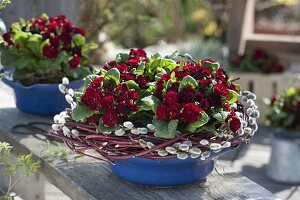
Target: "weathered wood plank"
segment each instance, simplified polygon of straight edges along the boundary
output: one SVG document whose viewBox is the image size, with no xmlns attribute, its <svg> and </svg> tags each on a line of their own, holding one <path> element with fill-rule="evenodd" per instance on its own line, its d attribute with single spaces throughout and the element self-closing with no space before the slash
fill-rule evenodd
<svg viewBox="0 0 300 200">
<path fill-rule="evenodd" d="M 14 1 L 1 11 L 0 16 L 3 20 L 7 26 L 14 21 L 17 20 L 21 17 L 27 20 L 31 19 L 32 17 L 36 17 L 42 14 L 42 13 L 46 13 L 50 16 L 54 16 L 60 14 L 64 14 L 68 17 L 75 23 L 79 20 L 78 17 L 79 8 L 80 4 L 80 0 L 50 0 L 52 1 L 46 0 L 18 0 Z"/>
<path fill-rule="evenodd" d="M 0 83 L 0 96 L 6 97 L 1 99 L 0 110 L 0 139 L 11 143 L 14 147 L 14 153 L 25 153 L 32 152 L 35 158 L 41 160 L 42 164 L 40 171 L 49 181 L 61 190 L 72 199 L 147 199 L 191 199 L 189 200 L 199 199 L 279 199 L 274 195 L 265 189 L 252 181 L 232 171 L 223 165 L 218 165 L 216 169 L 218 173 L 215 171 L 204 181 L 183 187 L 167 188 L 156 188 L 134 185 L 121 180 L 112 174 L 107 164 L 88 158 L 83 158 L 77 159 L 75 163 L 72 155 L 69 156 L 69 162 L 65 163 L 55 159 L 52 163 L 47 162 L 42 158 L 41 153 L 42 148 L 46 145 L 45 141 L 37 139 L 30 135 L 21 135 L 13 134 L 9 131 L 13 125 L 33 121 L 51 121 L 51 118 L 33 116 L 19 112 L 15 107 L 2 107 L 2 100 L 7 101 L 14 101 L 6 93 L 10 91 L 1 89 Z"/>
</svg>

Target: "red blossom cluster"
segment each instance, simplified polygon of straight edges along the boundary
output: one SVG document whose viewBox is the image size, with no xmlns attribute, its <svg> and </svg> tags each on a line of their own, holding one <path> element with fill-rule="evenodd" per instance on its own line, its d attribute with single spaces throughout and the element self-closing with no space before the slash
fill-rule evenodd
<svg viewBox="0 0 300 200">
<path fill-rule="evenodd" d="M 144 74 L 142 75 L 137 75 L 132 72 L 133 69 L 137 69 L 140 64 L 142 63 L 146 64 L 148 61 L 146 52 L 142 49 L 130 49 L 129 58 L 124 62 L 118 63 L 114 60 L 107 62 L 106 65 L 102 67 L 103 69 L 108 70 L 114 68 L 116 68 L 120 71 L 121 75 L 120 77 L 121 81 L 125 82 L 126 81 L 131 80 L 135 81 L 139 85 L 141 89 L 145 89 L 147 84 L 150 80 L 148 76 Z"/>
<path fill-rule="evenodd" d="M 42 54 L 47 58 L 52 59 L 56 58 L 61 51 L 66 51 L 70 56 L 69 65 L 72 69 L 76 69 L 79 65 L 81 61 L 81 47 L 77 46 L 74 40 L 74 35 L 78 34 L 85 37 L 85 30 L 75 27 L 69 19 L 64 15 L 57 15 L 59 16 L 51 17 L 44 16 L 32 19 L 30 22 L 25 23 L 23 27 L 22 26 L 22 31 L 26 32 L 30 32 L 34 34 L 38 34 L 42 36 L 43 41 L 49 40 L 49 43 L 44 45 L 42 49 Z M 12 30 L 3 34 L 2 36 L 7 45 L 9 46 L 14 44 L 12 37 Z M 19 23 L 18 21 L 13 23 Z"/>
<path fill-rule="evenodd" d="M 230 106 L 228 99 L 231 90 L 238 92 L 236 85 L 230 82 L 226 73 L 221 67 L 214 74 L 209 68 L 205 67 L 205 62 L 215 62 L 212 60 L 203 60 L 199 63 L 184 62 L 186 64 L 182 67 L 177 67 L 170 73 L 165 74 L 157 81 L 156 86 L 157 86 L 156 95 L 163 103 L 158 106 L 156 113 L 157 120 L 168 120 L 181 119 L 187 123 L 192 123 L 198 121 L 201 117 L 201 110 L 205 111 L 207 114 L 211 114 L 212 108 L 216 110 L 221 109 L 234 113 Z M 186 86 L 180 92 L 179 87 L 181 80 L 187 76 L 191 76 L 198 82 L 199 86 L 196 90 L 190 86 Z M 235 133 L 240 127 L 240 120 L 234 115 L 228 115 L 228 118 L 226 122 L 230 122 L 230 129 Z M 172 84 L 163 95 L 163 91 L 165 88 L 168 80 L 172 78 L 170 74 L 174 72 L 177 81 L 172 83 Z"/>
<path fill-rule="evenodd" d="M 116 68 L 120 73 L 120 83 L 117 85 L 112 83 L 106 84 L 102 75 L 91 83 L 81 98 L 81 103 L 87 106 L 87 108 L 94 111 L 100 111 L 95 115 L 90 117 L 86 120 L 91 123 L 97 123 L 101 117 L 104 125 L 111 127 L 123 122 L 129 116 L 139 110 L 141 99 L 139 94 L 143 95 L 150 85 L 154 85 L 153 96 L 158 99 L 160 103 L 157 106 L 155 111 L 148 114 L 155 115 L 157 119 L 163 121 L 178 120 L 182 123 L 186 124 L 196 122 L 203 116 L 203 112 L 211 116 L 214 112 L 226 111 L 231 113 L 226 120 L 231 131 L 236 132 L 241 127 L 241 123 L 239 119 L 235 114 L 229 103 L 230 97 L 230 92 L 234 91 L 238 93 L 238 89 L 235 84 L 230 81 L 225 71 L 220 66 L 215 70 L 211 70 L 207 65 L 216 64 L 214 60 L 209 59 L 203 60 L 198 63 L 187 61 L 182 61 L 174 62 L 174 67 L 166 73 L 161 73 L 160 79 L 156 80 L 145 70 L 141 73 L 135 73 L 139 66 L 144 65 L 147 67 L 152 67 L 145 51 L 141 49 L 131 49 L 129 54 L 124 55 L 126 58 L 120 61 L 119 57 L 115 60 L 109 62 L 102 68 L 107 71 Z M 181 87 L 183 79 L 190 75 L 197 83 L 197 87 L 188 84 Z M 136 91 L 127 87 L 128 80 L 136 83 L 141 91 Z"/>
<path fill-rule="evenodd" d="M 127 85 L 125 83 L 121 83 L 117 86 L 111 83 L 107 84 L 103 84 L 103 77 L 99 77 L 92 81 L 81 98 L 81 103 L 87 106 L 90 110 L 103 112 L 102 120 L 103 124 L 110 127 L 114 126 L 119 123 L 122 116 L 128 116 L 133 112 L 137 111 L 137 107 L 136 102 L 138 98 L 138 94 L 136 91 L 128 89 Z M 95 114 L 87 119 L 87 122 L 92 123 L 99 124 L 99 116 Z"/>
</svg>

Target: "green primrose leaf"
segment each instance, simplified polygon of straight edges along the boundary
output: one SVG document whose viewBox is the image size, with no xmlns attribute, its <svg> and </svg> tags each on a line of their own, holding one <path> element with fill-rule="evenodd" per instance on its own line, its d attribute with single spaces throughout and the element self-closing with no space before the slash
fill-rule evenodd
<svg viewBox="0 0 300 200">
<path fill-rule="evenodd" d="M 71 69 L 68 65 L 64 65 L 63 68 L 63 70 L 68 76 L 73 78 L 74 79 L 81 79 L 89 75 L 90 73 L 91 75 L 91 71 L 88 67 L 84 67 L 82 66 L 75 69 Z"/>
<path fill-rule="evenodd" d="M 182 91 L 184 87 L 189 86 L 190 86 L 194 89 L 196 89 L 198 87 L 198 83 L 192 76 L 188 75 L 189 76 L 184 77 L 180 83 L 179 87 L 179 91 Z"/>
<path fill-rule="evenodd" d="M 201 115 L 202 115 L 200 119 L 197 121 L 193 123 L 190 123 L 186 125 L 185 130 L 186 130 L 193 133 L 196 132 L 197 129 L 205 125 L 209 120 L 210 119 L 208 115 L 203 111 L 202 110 Z"/>
<path fill-rule="evenodd" d="M 214 63 L 207 61 L 206 60 L 203 64 L 203 65 L 212 71 L 217 71 L 219 68 L 220 67 L 219 63 L 215 62 Z"/>
<path fill-rule="evenodd" d="M 120 82 L 120 73 L 118 69 L 117 68 L 113 68 L 108 71 L 107 72 L 104 76 L 104 84 L 108 84 L 106 83 L 113 81 L 117 86 Z"/>
<path fill-rule="evenodd" d="M 127 83 L 126 84 L 129 89 L 134 89 L 135 91 L 139 91 L 140 89 L 139 85 L 134 81 L 133 80 L 129 80 L 125 82 Z"/>
<path fill-rule="evenodd" d="M 88 51 L 89 50 L 93 50 L 98 48 L 99 46 L 95 43 L 86 43 L 88 44 L 84 44 L 82 48 L 82 53 L 84 53 Z"/>
<path fill-rule="evenodd" d="M 76 45 L 77 46 L 81 47 L 84 46 L 85 42 L 85 37 L 80 34 L 75 34 L 73 37 L 74 41 Z"/>
<path fill-rule="evenodd" d="M 118 53 L 116 56 L 115 60 L 118 64 L 124 62 L 128 60 L 129 56 L 129 54 L 125 53 Z"/>
<path fill-rule="evenodd" d="M 238 93 L 232 90 L 229 90 L 229 96 L 228 100 L 230 104 L 231 104 L 237 101 L 238 99 L 238 95 L 239 97 Z"/>
<path fill-rule="evenodd" d="M 93 115 L 94 113 L 94 111 L 88 109 L 85 105 L 81 104 L 78 104 L 73 110 L 72 115 L 72 119 L 73 119 L 78 122 L 79 121 L 83 119 L 87 118 Z"/>
<path fill-rule="evenodd" d="M 159 65 L 159 69 L 163 69 L 167 72 L 170 73 L 173 69 L 177 67 L 177 66 L 176 62 L 170 59 L 161 59 Z"/>
<path fill-rule="evenodd" d="M 92 82 L 97 78 L 100 76 L 93 74 L 90 75 L 86 76 L 86 79 L 85 77 L 83 88 L 83 92 L 85 92 L 91 82 Z"/>
<path fill-rule="evenodd" d="M 133 73 L 139 75 L 143 75 L 144 74 L 145 66 L 145 62 L 144 64 L 143 62 L 139 64 L 137 68 L 137 69 L 134 70 Z"/>
<path fill-rule="evenodd" d="M 140 100 L 145 103 L 147 106 L 151 107 L 152 111 L 155 112 L 157 108 L 160 104 L 161 103 L 159 99 L 152 95 L 145 97 Z"/>
<path fill-rule="evenodd" d="M 172 120 L 169 122 L 161 121 L 155 118 L 154 117 L 153 121 L 152 121 L 156 128 L 155 136 L 158 137 L 164 138 L 166 139 L 170 139 L 175 138 L 176 134 L 177 127 L 179 122 L 179 120 Z"/>
</svg>

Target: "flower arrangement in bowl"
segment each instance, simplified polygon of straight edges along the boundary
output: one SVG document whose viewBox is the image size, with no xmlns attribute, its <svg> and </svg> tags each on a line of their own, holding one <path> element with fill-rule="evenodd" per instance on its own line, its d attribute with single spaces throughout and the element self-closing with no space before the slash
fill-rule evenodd
<svg viewBox="0 0 300 200">
<path fill-rule="evenodd" d="M 171 186 L 187 184 L 203 179 L 213 170 L 215 158 L 222 153 L 231 149 L 242 143 L 248 142 L 257 129 L 256 119 L 260 116 L 254 101 L 256 97 L 250 92 L 241 93 L 239 87 L 214 60 L 206 59 L 196 62 L 187 54 L 183 56 L 176 52 L 171 55 L 164 57 L 157 53 L 148 58 L 145 51 L 141 49 L 131 49 L 129 54 L 123 53 L 117 54 L 116 59 L 106 63 L 98 73 L 86 77 L 82 92 L 77 92 L 73 95 L 66 92 L 66 98 L 72 107 L 54 117 L 54 123 L 49 134 L 64 141 L 73 150 L 98 159 L 108 161 L 112 170 L 117 176 L 134 183 L 153 186 Z M 90 154 L 87 150 L 94 150 L 98 154 Z M 241 101 L 237 100 L 241 95 Z"/>
<path fill-rule="evenodd" d="M 266 172 L 268 177 L 273 180 L 280 182 L 293 184 L 300 183 L 300 174 L 299 170 L 300 164 L 300 158 L 294 155 L 299 155 L 300 151 L 299 145 L 300 133 L 300 87 L 294 86 L 289 86 L 283 94 L 274 96 L 266 102 L 268 105 L 268 109 L 266 113 L 266 124 L 272 128 L 273 137 L 272 144 L 272 149 L 271 156 L 268 167 Z"/>
<path fill-rule="evenodd" d="M 17 106 L 20 110 L 34 114 L 39 114 L 43 115 L 54 114 L 63 110 L 66 105 L 64 99 L 63 95 L 59 93 L 57 86 L 61 81 L 64 76 L 71 80 L 70 87 L 79 88 L 83 83 L 82 78 L 92 73 L 85 53 L 90 49 L 95 49 L 98 45 L 85 42 L 85 34 L 84 30 L 74 26 L 70 20 L 65 15 L 60 15 L 53 17 L 48 17 L 45 13 L 41 17 L 32 19 L 28 21 L 20 20 L 12 23 L 8 32 L 2 35 L 3 40 L 0 46 L 1 56 L 1 62 L 4 67 L 8 69 L 12 76 L 7 76 L 2 81 L 14 88 L 16 95 Z M 44 92 L 47 87 L 48 91 Z M 39 96 L 43 99 L 38 99 Z"/>
<path fill-rule="evenodd" d="M 246 53 L 242 56 L 234 60 L 233 61 L 230 69 L 233 71 L 240 72 L 245 72 L 264 73 L 268 74 L 271 73 L 280 73 L 284 71 L 284 66 L 279 63 L 278 59 L 274 56 L 273 56 L 267 51 L 263 49 L 255 49 L 253 50 L 251 49 L 246 51 Z"/>
<path fill-rule="evenodd" d="M 273 128 L 283 128 L 287 130 L 296 131 L 300 132 L 300 87 L 295 86 L 291 86 L 286 89 L 283 94 L 279 95 L 275 95 L 271 98 L 266 101 L 265 101 L 268 106 L 268 108 L 266 114 L 266 125 L 267 125 Z M 285 135 L 276 135 L 279 137 L 292 137 L 297 135 L 294 134 L 288 135 L 284 134 Z"/>
</svg>

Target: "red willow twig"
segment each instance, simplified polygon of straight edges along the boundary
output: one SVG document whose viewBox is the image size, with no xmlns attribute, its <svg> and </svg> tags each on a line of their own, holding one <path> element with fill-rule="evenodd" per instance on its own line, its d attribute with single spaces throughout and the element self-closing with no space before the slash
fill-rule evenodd
<svg viewBox="0 0 300 200">
<path fill-rule="evenodd" d="M 172 140 L 155 137 L 153 133 L 134 135 L 128 131 L 122 136 L 106 135 L 97 132 L 97 126 L 73 121 L 67 121 L 64 125 L 70 129 L 76 129 L 80 132 L 80 136 L 65 136 L 61 130 L 56 132 L 52 131 L 48 134 L 52 136 L 64 141 L 71 150 L 93 158 L 113 163 L 114 160 L 121 159 L 128 159 L 138 157 L 156 159 L 173 158 L 177 156 L 175 155 L 158 156 L 157 150 L 164 149 L 168 146 L 172 146 L 177 142 L 183 142 L 188 140 L 192 142 L 192 146 L 200 148 L 203 151 L 208 151 L 210 150 L 209 146 L 200 144 L 200 140 L 207 140 L 211 143 L 218 143 L 222 144 L 226 141 L 230 141 L 232 146 L 236 146 L 242 143 L 247 143 L 250 137 L 240 136 L 238 134 L 234 134 L 232 139 L 228 140 L 212 135 L 209 133 L 198 133 L 196 134 L 186 133 L 179 135 Z M 142 144 L 141 140 L 153 143 L 154 147 L 150 148 L 146 147 L 146 144 Z M 95 150 L 100 156 L 84 152 L 87 150 Z M 245 108 L 239 103 L 239 109 L 241 110 Z M 247 118 L 249 116 L 243 115 Z"/>
</svg>

